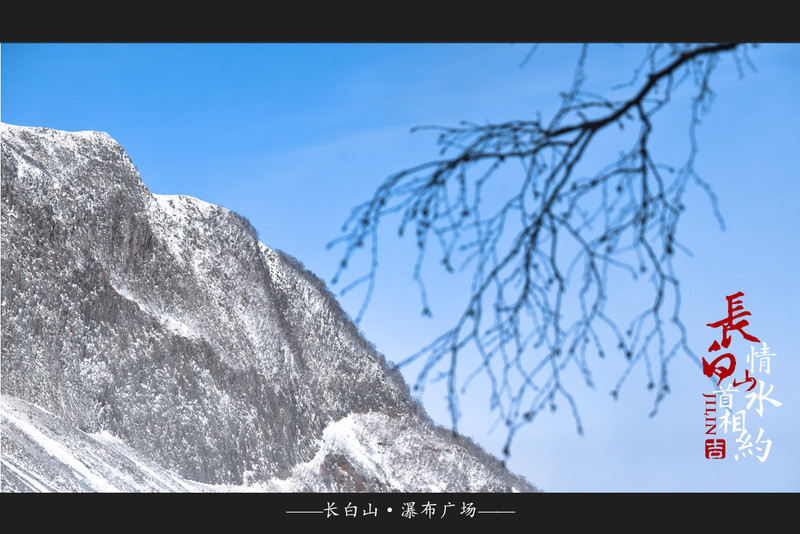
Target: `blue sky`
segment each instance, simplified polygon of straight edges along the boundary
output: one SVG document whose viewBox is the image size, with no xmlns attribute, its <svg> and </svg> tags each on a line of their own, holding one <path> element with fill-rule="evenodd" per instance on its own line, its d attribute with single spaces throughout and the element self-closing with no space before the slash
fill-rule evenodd
<svg viewBox="0 0 800 534">
<path fill-rule="evenodd" d="M 578 48 L 567 44 L 542 45 L 523 67 L 529 44 L 1 44 L 0 49 L 0 120 L 7 123 L 70 130 L 105 130 L 125 148 L 149 188 L 155 193 L 189 195 L 233 209 L 251 219 L 265 245 L 288 252 L 326 281 L 331 281 L 342 252 L 325 246 L 336 237 L 351 208 L 367 198 L 389 174 L 436 157 L 435 133 L 409 133 L 414 125 L 456 125 L 461 119 L 482 123 L 549 115 L 571 80 Z M 772 348 L 771 396 L 782 403 L 747 426 L 757 432 L 759 424 L 773 444 L 766 462 L 703 459 L 704 422 L 702 394 L 712 389 L 699 368 L 685 356 L 670 365 L 670 393 L 655 418 L 648 418 L 653 402 L 643 374 L 635 370 L 616 402 L 608 395 L 624 366 L 618 357 L 595 361 L 596 390 L 578 384 L 573 389 L 586 431 L 579 437 L 566 407 L 537 419 L 517 435 L 508 466 L 548 491 L 800 491 L 800 388 L 794 387 L 800 373 L 794 342 L 798 290 L 795 277 L 798 246 L 796 227 L 800 129 L 800 44 L 764 44 L 749 53 L 757 72 L 745 68 L 742 78 L 730 60 L 722 62 L 711 84 L 717 96 L 698 133 L 697 169 L 717 193 L 727 228 L 722 232 L 702 191 L 691 189 L 678 235 L 693 256 L 680 256 L 674 264 L 682 283 L 683 317 L 692 349 L 701 356 L 717 333 L 705 325 L 726 314 L 725 296 L 742 290 L 752 330 Z M 448 315 L 463 306 L 466 296 L 452 290 L 458 283 L 431 265 L 425 270 L 434 317 L 424 319 L 413 279 L 413 244 L 391 238 L 382 240 L 378 286 L 360 328 L 388 359 L 399 361 L 428 343 L 447 326 Z M 641 50 L 635 45 L 599 45 L 589 54 L 589 83 L 600 92 L 629 80 Z M 474 396 L 463 398 L 459 429 L 499 456 L 505 437 L 502 425 L 490 432 L 494 419 L 477 383 Z M 688 102 L 678 94 L 661 116 L 658 144 L 680 166 L 686 157 Z M 425 389 L 424 404 L 436 421 L 449 422 L 442 388 L 434 384 Z M 347 312 L 356 317 L 363 296 L 355 292 L 340 299 Z M 624 308 L 637 295 L 620 291 L 614 305 Z"/>
</svg>

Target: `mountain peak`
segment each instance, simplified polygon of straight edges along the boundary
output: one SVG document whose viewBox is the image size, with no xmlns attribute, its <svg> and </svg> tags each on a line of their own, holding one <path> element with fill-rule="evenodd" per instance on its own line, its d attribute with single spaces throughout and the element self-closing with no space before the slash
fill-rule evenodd
<svg viewBox="0 0 800 534">
<path fill-rule="evenodd" d="M 35 425 L 64 425 L 65 449 L 78 443 L 93 452 L 100 479 L 121 456 L 138 458 L 132 465 L 156 469 L 180 483 L 150 486 L 157 491 L 205 491 L 209 487 L 257 487 L 271 491 L 431 491 L 438 487 L 453 491 L 529 491 L 533 489 L 475 446 L 459 445 L 429 421 L 399 374 L 360 333 L 322 281 L 291 256 L 264 246 L 248 219 L 224 208 L 183 195 L 155 195 L 145 186 L 123 148 L 107 134 L 2 125 L 2 365 L 4 469 L 19 473 L 12 491 L 34 491 L 42 487 L 63 491 L 103 490 L 104 486 L 85 483 L 87 474 L 72 463 L 58 472 L 72 472 L 73 481 L 60 485 L 52 480 L 24 484 L 56 468 L 40 466 Z M 400 476 L 398 466 L 411 469 L 421 443 L 428 443 L 426 465 L 441 465 L 441 473 L 453 473 L 456 464 L 473 477 L 448 475 L 437 482 L 422 476 Z M 22 405 L 29 423 L 18 423 Z"/>
</svg>

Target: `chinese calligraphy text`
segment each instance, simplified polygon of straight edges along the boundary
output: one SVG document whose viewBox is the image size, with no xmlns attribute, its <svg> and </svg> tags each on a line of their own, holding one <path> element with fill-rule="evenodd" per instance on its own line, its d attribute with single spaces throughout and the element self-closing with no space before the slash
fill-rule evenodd
<svg viewBox="0 0 800 534">
<path fill-rule="evenodd" d="M 725 438 L 719 437 L 718 432 L 723 435 L 732 434 L 735 438 L 734 460 L 739 460 L 754 456 L 763 463 L 767 459 L 773 442 L 765 437 L 765 432 L 758 419 L 759 430 L 755 442 L 746 425 L 748 414 L 752 418 L 751 408 L 759 418 L 763 417 L 765 401 L 775 407 L 783 404 L 770 397 L 774 387 L 766 383 L 764 375 L 770 375 L 772 353 L 766 343 L 744 329 L 751 325 L 744 317 L 752 316 L 750 312 L 744 310 L 741 291 L 726 297 L 727 303 L 727 317 L 706 325 L 713 328 L 722 328 L 721 340 L 714 340 L 707 352 L 722 352 L 709 362 L 706 358 L 702 359 L 703 373 L 710 378 L 717 378 L 716 389 L 710 394 L 703 393 L 705 412 L 705 459 L 725 459 L 727 454 Z M 755 346 L 750 345 L 744 369 L 738 368 L 733 348 L 731 332 L 738 332 L 743 340 L 762 344 L 757 353 Z M 736 410 L 739 403 L 733 404 L 739 393 L 746 393 L 746 407 Z M 722 383 L 730 377 L 731 381 L 723 387 Z"/>
</svg>

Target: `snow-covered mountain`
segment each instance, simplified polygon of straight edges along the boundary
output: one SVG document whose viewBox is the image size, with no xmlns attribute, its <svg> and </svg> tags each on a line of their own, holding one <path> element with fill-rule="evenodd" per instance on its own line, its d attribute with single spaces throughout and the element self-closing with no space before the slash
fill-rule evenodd
<svg viewBox="0 0 800 534">
<path fill-rule="evenodd" d="M 467 439 L 433 425 L 411 396 L 401 375 L 366 341 L 322 282 L 293 257 L 262 245 L 249 221 L 234 212 L 190 197 L 155 195 L 148 190 L 121 146 L 106 134 L 2 125 L 2 341 L 2 450 L 0 481 L 3 491 L 147 491 L 528 492 L 536 489 Z"/>
</svg>

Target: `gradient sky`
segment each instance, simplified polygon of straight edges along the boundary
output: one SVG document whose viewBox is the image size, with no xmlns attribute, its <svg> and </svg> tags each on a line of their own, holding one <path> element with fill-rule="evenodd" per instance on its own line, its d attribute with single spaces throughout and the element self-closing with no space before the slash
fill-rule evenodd
<svg viewBox="0 0 800 534">
<path fill-rule="evenodd" d="M 480 123 L 550 115 L 571 81 L 578 50 L 575 45 L 545 44 L 522 66 L 531 46 L 518 44 L 0 44 L 0 121 L 12 124 L 60 129 L 106 131 L 123 146 L 153 193 L 190 195 L 235 210 L 251 220 L 266 245 L 288 252 L 329 283 L 340 259 L 341 250 L 325 248 L 337 236 L 351 208 L 367 198 L 389 174 L 436 157 L 435 133 L 410 133 L 411 127 L 428 124 L 455 125 L 462 119 Z M 538 419 L 518 434 L 508 466 L 544 490 L 569 492 L 642 491 L 800 491 L 800 389 L 795 384 L 800 372 L 794 341 L 799 293 L 796 285 L 798 170 L 800 164 L 800 44 L 764 44 L 749 53 L 756 72 L 745 66 L 742 77 L 729 59 L 721 63 L 711 85 L 717 96 L 698 133 L 699 151 L 696 167 L 717 193 L 727 228 L 722 232 L 703 192 L 691 188 L 677 236 L 694 255 L 679 257 L 674 264 L 682 283 L 683 317 L 691 347 L 700 356 L 718 333 L 705 325 L 725 316 L 726 296 L 742 290 L 752 329 L 772 350 L 771 397 L 783 403 L 746 425 L 754 434 L 761 425 L 772 444 L 767 460 L 714 461 L 703 459 L 704 423 L 702 394 L 713 389 L 696 364 L 684 356 L 670 364 L 670 393 L 655 418 L 648 417 L 653 403 L 644 375 L 634 372 L 616 402 L 609 395 L 625 364 L 617 356 L 595 361 L 596 390 L 577 384 L 573 389 L 586 431 L 580 437 L 566 407 Z M 463 307 L 466 296 L 449 290 L 453 281 L 431 265 L 426 272 L 434 318 L 423 318 L 413 275 L 413 243 L 384 239 L 377 288 L 360 329 L 388 359 L 398 361 L 418 350 L 447 327 L 448 313 Z M 589 84 L 600 92 L 629 80 L 641 51 L 637 45 L 598 45 L 589 55 Z M 499 456 L 505 437 L 502 424 L 490 432 L 494 419 L 483 396 L 463 398 L 460 430 Z M 681 166 L 686 155 L 688 106 L 683 94 L 660 114 L 658 145 L 676 155 L 672 163 Z M 442 388 L 431 384 L 422 401 L 436 421 L 449 422 Z M 355 292 L 339 299 L 351 317 L 357 316 L 363 296 Z M 636 295 L 621 293 L 613 305 L 624 308 Z"/>
</svg>

